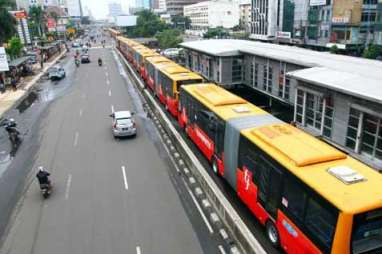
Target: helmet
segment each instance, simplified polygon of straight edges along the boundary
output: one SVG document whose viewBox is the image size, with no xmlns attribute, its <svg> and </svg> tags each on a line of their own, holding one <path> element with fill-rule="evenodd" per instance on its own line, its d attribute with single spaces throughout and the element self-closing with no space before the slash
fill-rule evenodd
<svg viewBox="0 0 382 254">
<path fill-rule="evenodd" d="M 16 127 L 16 121 L 12 118 L 11 117 L 8 121 L 8 126 L 12 127 Z"/>
<path fill-rule="evenodd" d="M 41 166 L 39 166 L 38 169 L 39 172 L 41 172 L 45 171 L 43 167 Z"/>
</svg>

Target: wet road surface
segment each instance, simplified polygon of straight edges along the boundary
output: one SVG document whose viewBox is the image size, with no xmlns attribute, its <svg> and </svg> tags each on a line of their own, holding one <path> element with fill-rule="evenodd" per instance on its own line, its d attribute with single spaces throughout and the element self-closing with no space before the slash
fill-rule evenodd
<svg viewBox="0 0 382 254">
<path fill-rule="evenodd" d="M 73 61 L 69 57 L 62 63 L 67 72 L 67 78 L 56 83 L 44 80 L 36 87 L 36 97 L 32 96 L 26 104 L 11 111 L 8 115 L 15 118 L 24 137 L 23 142 L 15 158 L 9 159 L 6 136 L 1 132 L 0 161 L 0 206 L 5 209 L 3 215 L 10 212 L 14 205 L 8 200 L 20 200 L 5 236 L 0 254 L 90 253 L 220 253 L 218 247 L 222 244 L 217 235 L 208 231 L 184 187 L 178 184 L 179 180 L 168 162 L 168 158 L 161 145 L 151 121 L 146 117 L 138 96 L 132 86 L 126 80 L 126 76 L 111 49 L 91 49 L 90 54 L 92 63 L 74 67 Z M 111 120 L 109 115 L 112 111 L 131 109 L 136 112 L 138 131 L 137 138 L 119 140 L 113 138 L 111 131 Z M 51 197 L 44 201 L 40 194 L 38 186 L 33 177 L 39 165 L 43 166 L 52 173 L 54 189 Z M 104 59 L 104 67 L 99 67 L 95 61 L 100 56 Z M 0 218 L 0 227 L 4 227 L 6 223 L 5 218 Z"/>
</svg>

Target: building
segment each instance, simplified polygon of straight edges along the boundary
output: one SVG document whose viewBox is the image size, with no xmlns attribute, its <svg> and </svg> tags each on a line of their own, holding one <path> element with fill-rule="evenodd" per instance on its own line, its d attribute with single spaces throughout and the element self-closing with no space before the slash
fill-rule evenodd
<svg viewBox="0 0 382 254">
<path fill-rule="evenodd" d="M 375 26 L 374 37 L 374 43 L 380 45 L 382 45 L 382 1 L 379 1 L 378 5 L 377 6 L 378 13 L 377 17 L 377 21 Z"/>
<path fill-rule="evenodd" d="M 158 0 L 158 8 L 163 11 L 164 11 L 168 10 L 166 8 L 166 0 Z"/>
<path fill-rule="evenodd" d="M 81 0 L 66 0 L 66 5 L 68 13 L 68 14 L 70 17 L 74 17 L 79 18 L 83 16 L 83 12 L 82 7 Z"/>
<path fill-rule="evenodd" d="M 159 9 L 159 4 L 160 0 L 152 0 L 151 5 L 151 9 L 155 10 Z"/>
<path fill-rule="evenodd" d="M 252 16 L 251 14 L 252 22 L 250 38 L 260 40 L 264 40 L 268 41 L 270 40 L 274 40 L 278 31 L 282 31 L 283 25 L 283 8 L 284 0 L 252 0 Z"/>
<path fill-rule="evenodd" d="M 135 5 L 136 8 L 146 9 L 150 9 L 151 7 L 151 0 L 136 0 Z"/>
<path fill-rule="evenodd" d="M 181 43 L 185 52 L 186 66 L 202 75 L 209 80 L 228 87 L 241 84 L 246 86 L 267 97 L 270 103 L 274 101 L 293 107 L 293 118 L 297 126 L 337 147 L 377 169 L 382 170 L 382 88 L 382 62 L 378 61 L 314 51 L 295 47 L 267 43 L 236 40 L 204 40 Z"/>
<path fill-rule="evenodd" d="M 251 16 L 252 10 L 251 12 L 252 7 L 251 4 L 251 0 L 244 0 L 239 3 L 240 19 L 240 27 L 247 32 L 250 32 L 251 30 Z"/>
<path fill-rule="evenodd" d="M 185 6 L 184 7 L 184 16 L 189 17 L 191 21 L 191 29 L 203 32 L 207 31 L 208 28 L 222 27 L 225 28 L 232 28 L 239 25 L 239 7 L 238 3 L 231 1 L 220 0 L 218 1 L 207 1 Z"/>
<path fill-rule="evenodd" d="M 123 14 L 122 7 L 120 3 L 114 2 L 109 2 L 108 5 L 108 9 L 109 13 L 108 16 L 111 17 L 115 18 L 115 17 Z"/>
<path fill-rule="evenodd" d="M 179 15 L 183 15 L 184 6 L 190 5 L 193 4 L 204 1 L 205 0 L 165 0 L 165 6 L 167 13 L 171 15 L 172 16 Z"/>
</svg>

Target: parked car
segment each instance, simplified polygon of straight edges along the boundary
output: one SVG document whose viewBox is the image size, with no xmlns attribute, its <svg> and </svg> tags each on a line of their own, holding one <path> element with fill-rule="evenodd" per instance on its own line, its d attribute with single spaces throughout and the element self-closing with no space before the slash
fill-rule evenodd
<svg viewBox="0 0 382 254">
<path fill-rule="evenodd" d="M 137 130 L 135 120 L 133 116 L 135 114 L 129 111 L 117 111 L 110 115 L 113 118 L 112 123 L 112 132 L 114 137 L 123 137 L 134 136 L 137 134 Z"/>
<path fill-rule="evenodd" d="M 88 54 L 85 54 L 81 55 L 81 63 L 90 63 L 90 58 Z"/>
<path fill-rule="evenodd" d="M 64 69 L 63 67 L 59 65 L 55 65 L 49 69 L 48 74 L 49 79 L 54 80 L 65 78 L 66 74 Z"/>
<path fill-rule="evenodd" d="M 27 51 L 26 56 L 28 56 L 29 57 L 28 62 L 28 64 L 36 64 L 37 62 L 38 56 L 36 52 L 30 52 L 32 51 L 28 52 Z"/>
<path fill-rule="evenodd" d="M 79 48 L 80 47 L 80 43 L 76 42 L 73 42 L 72 45 L 73 48 Z"/>
</svg>

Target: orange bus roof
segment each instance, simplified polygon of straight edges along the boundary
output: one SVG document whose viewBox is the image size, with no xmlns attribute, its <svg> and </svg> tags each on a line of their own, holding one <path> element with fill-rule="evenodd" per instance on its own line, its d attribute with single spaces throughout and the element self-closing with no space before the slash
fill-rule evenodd
<svg viewBox="0 0 382 254">
<path fill-rule="evenodd" d="M 250 103 L 238 96 L 233 94 L 222 88 L 212 83 L 205 83 L 201 84 L 194 84 L 181 87 L 194 97 L 200 102 L 217 115 L 224 120 L 246 116 L 264 114 L 266 114 L 266 112 Z"/>
<path fill-rule="evenodd" d="M 147 61 L 154 65 L 155 66 L 157 64 L 161 63 L 172 62 L 171 60 L 161 55 L 154 55 L 156 56 L 147 57 L 146 60 Z"/>
<path fill-rule="evenodd" d="M 245 136 L 253 143 L 255 144 L 313 189 L 342 211 L 354 214 L 363 212 L 382 207 L 382 176 L 374 170 L 366 165 L 345 154 L 328 144 L 286 123 L 282 123 L 246 129 L 240 132 Z M 354 174 L 358 174 L 363 177 L 363 181 L 351 183 L 352 182 L 344 182 L 340 175 L 334 174 L 330 171 L 337 172 L 352 173 L 352 169 Z"/>
</svg>

